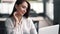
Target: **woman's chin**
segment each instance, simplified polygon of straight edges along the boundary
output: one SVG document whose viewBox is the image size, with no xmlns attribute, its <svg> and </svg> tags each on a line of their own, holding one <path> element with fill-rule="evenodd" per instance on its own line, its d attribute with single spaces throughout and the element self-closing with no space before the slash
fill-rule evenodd
<svg viewBox="0 0 60 34">
<path fill-rule="evenodd" d="M 25 14 L 20 14 L 20 16 L 23 16 Z"/>
</svg>

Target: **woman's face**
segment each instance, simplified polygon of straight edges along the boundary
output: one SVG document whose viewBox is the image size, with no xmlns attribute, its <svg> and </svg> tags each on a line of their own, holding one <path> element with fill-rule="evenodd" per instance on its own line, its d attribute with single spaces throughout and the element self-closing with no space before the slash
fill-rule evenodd
<svg viewBox="0 0 60 34">
<path fill-rule="evenodd" d="M 23 2 L 22 4 L 18 5 L 16 5 L 16 7 L 17 11 L 16 11 L 18 15 L 22 15 L 23 16 L 27 11 L 28 6 L 27 2 Z"/>
</svg>

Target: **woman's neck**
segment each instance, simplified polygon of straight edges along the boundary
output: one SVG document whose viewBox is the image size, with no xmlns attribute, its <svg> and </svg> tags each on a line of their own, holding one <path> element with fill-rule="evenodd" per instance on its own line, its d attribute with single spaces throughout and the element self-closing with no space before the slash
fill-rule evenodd
<svg viewBox="0 0 60 34">
<path fill-rule="evenodd" d="M 22 18 L 22 16 L 18 16 L 17 14 L 17 17 L 19 21 L 20 22 Z"/>
</svg>

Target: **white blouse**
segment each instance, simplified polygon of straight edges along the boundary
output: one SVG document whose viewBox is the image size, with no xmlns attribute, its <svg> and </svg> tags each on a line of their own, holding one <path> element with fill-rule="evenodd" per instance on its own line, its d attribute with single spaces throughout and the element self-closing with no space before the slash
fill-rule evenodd
<svg viewBox="0 0 60 34">
<path fill-rule="evenodd" d="M 14 18 L 8 18 L 5 23 L 6 28 L 7 32 L 7 34 L 37 34 L 37 32 L 32 20 L 29 18 L 24 18 L 24 16 L 21 20 L 22 24 L 18 24 L 18 27 L 14 27 Z"/>
</svg>

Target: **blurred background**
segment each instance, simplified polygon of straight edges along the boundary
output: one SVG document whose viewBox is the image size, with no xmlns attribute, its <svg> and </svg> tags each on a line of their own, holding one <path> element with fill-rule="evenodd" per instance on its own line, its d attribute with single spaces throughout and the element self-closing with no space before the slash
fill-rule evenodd
<svg viewBox="0 0 60 34">
<path fill-rule="evenodd" d="M 35 27 L 36 27 L 37 33 L 40 28 L 47 27 L 47 26 L 52 26 L 52 25 L 60 24 L 60 12 L 59 11 L 60 11 L 60 8 L 59 8 L 60 7 L 60 0 L 27 0 L 30 4 L 31 5 L 30 13 L 29 13 L 29 18 L 31 18 L 33 21 L 34 24 L 35 24 Z M 4 31 L 5 31 L 5 26 L 4 26 L 5 25 L 4 23 L 7 17 L 8 18 L 12 11 L 16 0 L 0 0 L 0 30 L 1 32 L 0 33 L 4 34 L 5 33 Z M 4 32 L 4 33 L 3 32 Z"/>
</svg>

